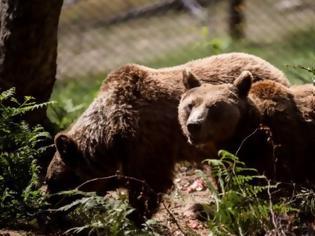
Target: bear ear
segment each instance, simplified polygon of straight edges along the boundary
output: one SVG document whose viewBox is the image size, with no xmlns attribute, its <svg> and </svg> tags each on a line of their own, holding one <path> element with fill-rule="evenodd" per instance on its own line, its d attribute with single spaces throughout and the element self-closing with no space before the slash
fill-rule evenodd
<svg viewBox="0 0 315 236">
<path fill-rule="evenodd" d="M 248 94 L 250 90 L 252 83 L 253 77 L 251 73 L 252 72 L 247 71 L 243 71 L 238 78 L 234 81 L 234 85 L 237 87 L 238 91 L 238 95 L 241 97 L 247 97 Z"/>
<path fill-rule="evenodd" d="M 197 87 L 199 87 L 201 85 L 200 81 L 190 70 L 186 69 L 184 70 L 183 71 L 183 83 L 186 89 L 187 90 Z"/>
<path fill-rule="evenodd" d="M 78 150 L 77 145 L 74 140 L 65 134 L 57 134 L 55 138 L 55 144 L 56 148 L 60 155 L 60 157 L 66 165 L 71 166 L 76 165 L 79 159 L 78 154 Z"/>
</svg>

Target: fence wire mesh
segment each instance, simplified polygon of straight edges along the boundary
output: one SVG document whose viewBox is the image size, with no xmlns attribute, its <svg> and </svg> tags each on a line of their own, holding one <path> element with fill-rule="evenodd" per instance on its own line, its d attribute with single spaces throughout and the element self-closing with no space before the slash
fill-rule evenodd
<svg viewBox="0 0 315 236">
<path fill-rule="evenodd" d="M 315 64 L 315 0 L 237 0 L 111 0 L 65 0 L 60 20 L 58 67 L 58 78 L 72 78 L 91 77 L 106 73 L 112 69 L 126 63 L 138 63 L 155 67 L 175 65 L 196 58 L 208 56 L 218 52 L 233 51 L 245 51 L 261 56 L 282 69 L 287 70 L 286 64 Z M 231 40 L 229 24 L 231 17 L 231 4 L 236 4 L 243 16 L 242 27 L 244 36 L 237 40 Z M 302 77 L 296 72 L 292 72 L 293 77 Z"/>
</svg>

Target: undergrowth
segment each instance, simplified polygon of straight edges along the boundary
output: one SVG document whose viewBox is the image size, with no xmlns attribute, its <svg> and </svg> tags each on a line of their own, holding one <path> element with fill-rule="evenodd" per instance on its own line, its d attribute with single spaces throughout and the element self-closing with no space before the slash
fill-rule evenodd
<svg viewBox="0 0 315 236">
<path fill-rule="evenodd" d="M 66 129 L 88 106 L 97 95 L 97 93 L 101 84 L 104 79 L 105 75 L 102 74 L 94 78 L 93 82 L 88 78 L 81 78 L 77 80 L 69 79 L 61 80 L 57 80 L 53 91 L 51 100 L 55 102 L 47 107 L 47 114 L 51 122 L 57 126 L 58 131 Z"/>
<path fill-rule="evenodd" d="M 101 236 L 105 235 L 118 236 L 130 235 L 134 236 L 137 235 L 141 236 L 152 235 L 159 235 L 155 229 L 156 225 L 154 221 L 148 220 L 141 229 L 136 226 L 127 217 L 133 210 L 128 203 L 128 201 L 125 194 L 120 194 L 118 191 L 108 195 L 106 197 L 98 196 L 94 193 L 86 193 L 75 190 L 65 191 L 57 194 L 63 197 L 71 197 L 80 195 L 80 198 L 66 205 L 53 210 L 52 211 L 56 213 L 61 213 L 67 217 L 67 220 L 74 226 L 65 231 L 66 234 L 77 234 L 82 233 L 85 235 L 94 235 Z"/>
<path fill-rule="evenodd" d="M 42 155 L 46 148 L 43 144 L 46 140 L 50 138 L 49 134 L 40 126 L 30 127 L 23 119 L 24 115 L 35 109 L 41 108 L 48 103 L 36 104 L 32 97 L 25 97 L 24 102 L 20 103 L 14 97 L 15 91 L 12 87 L 12 89 L 5 91 L 0 94 L 0 213 L 0 226 L 16 226 L 36 224 L 36 214 L 45 203 L 43 195 L 39 189 L 40 185 L 39 176 L 39 167 L 36 160 Z"/>
<path fill-rule="evenodd" d="M 315 195 L 313 190 L 303 188 L 296 191 L 289 190 L 290 194 L 283 194 L 287 189 L 279 183 L 272 184 L 264 175 L 258 175 L 256 170 L 248 167 L 235 156 L 225 151 L 219 151 L 220 160 L 205 160 L 212 168 L 213 174 L 217 181 L 217 187 L 211 181 L 207 181 L 208 187 L 212 194 L 211 204 L 204 206 L 207 216 L 207 224 L 210 230 L 213 235 L 277 235 L 300 234 L 304 233 L 313 234 L 314 230 L 310 226 L 315 214 Z M 198 173 L 206 180 L 206 176 L 201 172 Z"/>
</svg>

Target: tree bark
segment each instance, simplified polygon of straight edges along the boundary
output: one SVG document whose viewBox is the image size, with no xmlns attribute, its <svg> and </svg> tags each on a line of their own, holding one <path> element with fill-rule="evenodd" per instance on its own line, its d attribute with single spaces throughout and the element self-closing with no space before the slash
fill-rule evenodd
<svg viewBox="0 0 315 236">
<path fill-rule="evenodd" d="M 49 100 L 56 77 L 57 39 L 58 24 L 63 0 L 0 0 L 0 91 L 6 90 L 12 87 L 16 88 L 17 97 L 21 102 L 24 96 L 31 96 L 35 98 L 37 102 L 44 102 Z M 33 112 L 28 118 L 29 123 L 43 123 L 46 119 L 46 109 Z"/>
<path fill-rule="evenodd" d="M 229 29 L 231 38 L 235 40 L 238 40 L 244 37 L 245 36 L 244 29 L 244 11 L 243 13 L 244 7 L 244 0 L 230 0 L 229 11 L 230 12 L 229 17 Z"/>
</svg>

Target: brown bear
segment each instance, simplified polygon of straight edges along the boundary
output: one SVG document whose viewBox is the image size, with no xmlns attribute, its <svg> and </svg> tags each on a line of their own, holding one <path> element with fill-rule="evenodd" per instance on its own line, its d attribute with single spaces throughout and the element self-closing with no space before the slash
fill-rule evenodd
<svg viewBox="0 0 315 236">
<path fill-rule="evenodd" d="M 205 78 L 205 82 L 219 84 L 231 82 L 244 68 L 252 72 L 254 82 L 266 79 L 277 81 L 285 86 L 289 84 L 283 73 L 267 62 L 255 56 L 242 53 L 228 53 L 193 61 L 183 65 L 168 68 L 154 69 L 139 65 L 126 65 L 108 75 L 97 96 L 87 109 L 69 129 L 55 136 L 55 144 L 57 151 L 48 168 L 46 178 L 49 192 L 53 192 L 73 188 L 87 180 L 98 177 L 113 175 L 118 169 L 121 174 L 144 180 L 158 193 L 164 193 L 171 187 L 175 162 L 185 160 L 197 162 L 205 157 L 205 153 L 188 144 L 180 129 L 177 117 L 177 109 L 181 95 L 185 89 L 182 83 L 182 74 L 185 69 L 189 69 L 198 76 Z M 130 205 L 136 208 L 140 215 L 150 217 L 157 208 L 157 199 L 153 198 L 151 202 L 145 204 L 139 195 L 141 191 L 138 187 L 128 186 Z"/>
<path fill-rule="evenodd" d="M 187 90 L 182 96 L 178 109 L 179 120 L 182 130 L 188 141 L 215 157 L 219 149 L 225 149 L 237 155 L 241 160 L 265 174 L 270 178 L 280 181 L 295 181 L 299 183 L 311 183 L 315 180 L 313 172 L 314 168 L 312 157 L 315 153 L 312 149 L 315 145 L 315 90 L 313 85 L 302 85 L 289 88 L 277 82 L 269 80 L 260 81 L 252 84 L 253 78 L 250 72 L 244 71 L 233 83 L 216 85 L 210 84 L 201 84 L 197 76 L 190 72 L 184 73 L 183 83 Z"/>
</svg>

